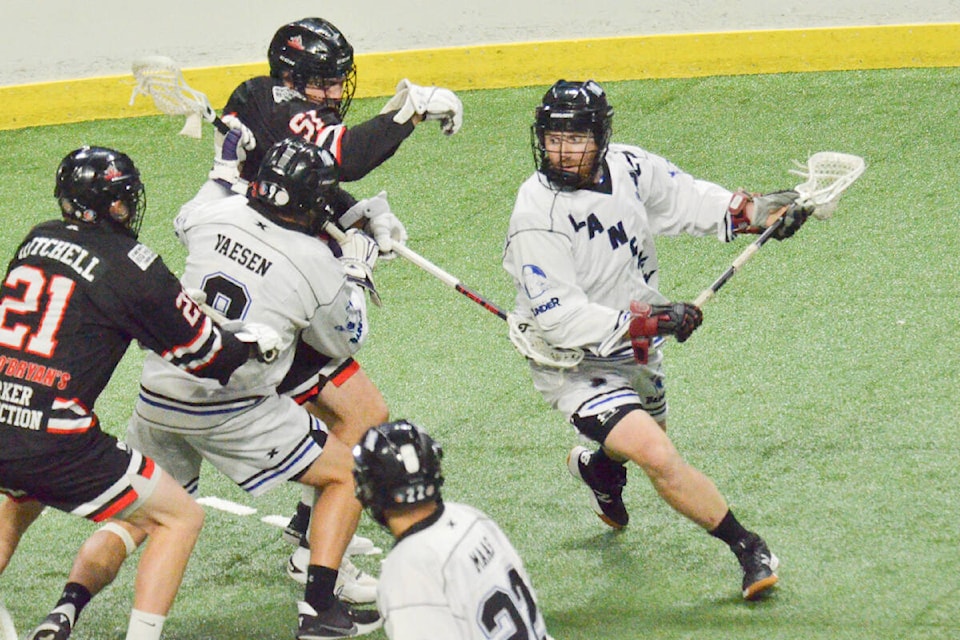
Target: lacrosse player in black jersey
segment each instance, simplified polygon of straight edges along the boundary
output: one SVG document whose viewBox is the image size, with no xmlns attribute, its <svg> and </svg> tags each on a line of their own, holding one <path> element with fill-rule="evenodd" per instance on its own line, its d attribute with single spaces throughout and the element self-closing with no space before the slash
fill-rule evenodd
<svg viewBox="0 0 960 640">
<path fill-rule="evenodd" d="M 332 152 L 340 167 L 342 183 L 361 179 L 392 156 L 420 122 L 435 119 L 448 136 L 458 131 L 462 122 L 462 104 L 454 93 L 444 88 L 417 86 L 404 79 L 379 115 L 349 128 L 344 122 L 356 88 L 356 71 L 353 48 L 339 28 L 323 18 L 309 17 L 284 25 L 277 30 L 268 49 L 270 75 L 249 79 L 236 87 L 223 110 L 223 121 L 236 130 L 224 145 L 222 135 L 217 133 L 218 151 L 210 179 L 186 207 L 229 194 L 231 186 L 254 178 L 266 149 L 277 141 L 295 135 Z M 300 343 L 292 368 L 277 390 L 296 399 L 324 421 L 344 442 L 353 445 L 365 430 L 388 419 L 388 405 L 377 387 L 353 358 L 336 359 Z M 405 242 L 407 235 L 402 222 L 392 213 L 384 192 L 359 202 L 343 189 L 338 191 L 337 209 L 344 212 L 336 222 L 343 229 L 360 225 L 376 239 L 383 259 L 393 259 L 392 244 Z M 288 575 L 301 582 L 305 579 L 306 548 L 304 535 L 309 522 L 313 496 L 305 493 L 283 536 L 300 548 L 288 559 Z M 348 559 L 341 569 L 341 597 L 353 603 L 373 602 L 376 580 L 357 569 Z M 360 552 L 372 549 L 371 541 L 355 536 L 349 551 Z"/>
<path fill-rule="evenodd" d="M 203 511 L 178 484 L 149 458 L 103 431 L 93 406 L 133 339 L 188 374 L 225 383 L 251 356 L 263 357 L 276 347 L 278 336 L 266 327 L 248 325 L 236 335 L 217 326 L 186 293 L 158 255 L 137 240 L 147 201 L 139 173 L 128 155 L 106 148 L 85 146 L 68 154 L 57 169 L 55 193 L 63 218 L 36 225 L 19 246 L 9 265 L 0 293 L 0 383 L 4 389 L 0 410 L 0 493 L 7 495 L 0 506 L 0 573 L 6 567 L 23 534 L 47 505 L 99 523 L 115 518 L 134 524 L 150 536 L 140 560 L 127 640 L 157 640 L 203 523 Z M 69 635 L 77 605 L 82 607 L 91 594 L 81 585 L 68 584 L 69 600 L 51 616 L 53 624 L 36 637 L 61 640 Z"/>
</svg>

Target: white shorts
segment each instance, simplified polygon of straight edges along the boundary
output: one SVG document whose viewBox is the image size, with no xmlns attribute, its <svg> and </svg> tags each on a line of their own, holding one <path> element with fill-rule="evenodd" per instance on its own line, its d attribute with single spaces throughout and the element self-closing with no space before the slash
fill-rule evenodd
<svg viewBox="0 0 960 640">
<path fill-rule="evenodd" d="M 641 408 L 659 422 L 665 422 L 668 409 L 666 400 L 664 375 L 662 367 L 663 355 L 661 349 L 650 349 L 648 364 L 639 365 L 630 354 L 619 358 L 596 359 L 586 358 L 577 368 L 565 370 L 530 364 L 534 386 L 554 409 L 558 410 L 576 427 L 579 420 L 586 418 L 600 418 L 614 415 L 618 409 L 632 405 Z M 592 434 L 584 434 L 595 439 Z"/>
<path fill-rule="evenodd" d="M 174 432 L 165 430 L 162 425 L 147 420 L 135 411 L 128 426 L 126 439 L 130 444 L 151 457 L 193 495 L 197 494 L 201 463 L 204 458 L 253 496 L 261 495 L 280 483 L 296 479 L 320 456 L 328 432 L 326 426 L 287 396 L 269 396 L 252 408 L 236 414 L 217 426 L 189 432 L 181 428 Z"/>
</svg>

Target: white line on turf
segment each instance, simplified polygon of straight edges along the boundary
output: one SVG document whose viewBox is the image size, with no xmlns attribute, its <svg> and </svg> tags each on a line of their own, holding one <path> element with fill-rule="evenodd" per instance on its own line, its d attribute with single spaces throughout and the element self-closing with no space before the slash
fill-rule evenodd
<svg viewBox="0 0 960 640">
<path fill-rule="evenodd" d="M 257 509 L 213 496 L 205 496 L 197 499 L 199 504 L 239 516 L 247 516 L 257 514 Z M 351 543 L 346 552 L 346 555 L 377 555 L 382 553 L 382 549 L 374 545 L 371 540 L 356 535 L 351 539 Z M 279 528 L 285 528 L 290 518 L 275 514 L 260 517 L 261 522 Z M 0 640 L 8 640 L 1 636 Z"/>
<path fill-rule="evenodd" d="M 255 514 L 258 511 L 254 508 L 243 505 L 224 499 L 211 496 L 206 496 L 197 499 L 197 502 L 202 505 L 237 515 L 246 516 Z"/>
<path fill-rule="evenodd" d="M 265 523 L 282 529 L 286 527 L 290 519 L 289 517 L 285 517 L 280 515 L 268 515 L 260 518 L 261 521 Z"/>
</svg>

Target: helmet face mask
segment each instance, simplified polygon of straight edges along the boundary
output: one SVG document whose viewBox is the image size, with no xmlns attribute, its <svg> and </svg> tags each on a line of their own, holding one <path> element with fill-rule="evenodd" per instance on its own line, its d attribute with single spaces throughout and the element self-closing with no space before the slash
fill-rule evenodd
<svg viewBox="0 0 960 640">
<path fill-rule="evenodd" d="M 594 81 L 574 82 L 559 80 L 547 91 L 535 112 L 535 121 L 531 129 L 531 143 L 536 169 L 547 185 L 554 189 L 568 191 L 590 186 L 597 180 L 600 168 L 611 137 L 613 110 L 608 103 L 603 89 Z M 592 141 L 592 145 L 580 134 L 586 134 Z"/>
<path fill-rule="evenodd" d="M 58 167 L 54 194 L 65 218 L 91 224 L 97 224 L 106 221 L 131 236 L 137 237 L 146 211 L 146 194 L 139 172 L 132 161 L 126 154 L 104 147 L 83 147 L 66 155 Z"/>
<path fill-rule="evenodd" d="M 313 102 L 317 102 L 337 111 L 341 119 L 345 118 L 356 87 L 356 73 L 353 48 L 342 33 L 331 23 L 320 18 L 306 18 L 282 26 L 275 34 L 269 47 L 268 54 L 271 76 L 291 83 L 295 89 Z M 331 84 L 340 84 L 342 89 L 337 96 L 317 96 L 317 91 Z"/>
<path fill-rule="evenodd" d="M 442 448 L 424 431 L 411 423 L 401 420 L 371 428 L 353 449 L 354 463 L 354 474 L 357 498 L 375 520 L 383 526 L 387 526 L 385 510 L 398 509 L 441 500 L 440 489 L 444 481 L 441 468 Z"/>
<path fill-rule="evenodd" d="M 248 188 L 248 197 L 261 214 L 282 226 L 304 232 L 309 235 L 317 235 L 334 214 L 331 203 L 333 193 L 338 186 L 339 171 L 335 160 L 329 152 L 300 138 L 289 138 L 278 142 L 271 147 L 262 161 L 256 179 Z"/>
</svg>

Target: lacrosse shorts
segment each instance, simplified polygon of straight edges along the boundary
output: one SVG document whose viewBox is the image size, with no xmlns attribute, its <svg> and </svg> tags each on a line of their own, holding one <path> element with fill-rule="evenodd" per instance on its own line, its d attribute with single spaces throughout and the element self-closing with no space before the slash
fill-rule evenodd
<svg viewBox="0 0 960 640">
<path fill-rule="evenodd" d="M 530 363 L 534 386 L 551 406 L 562 413 L 580 434 L 601 444 L 620 419 L 632 410 L 640 409 L 646 412 L 658 422 L 664 423 L 667 416 L 664 373 L 662 367 L 663 355 L 661 350 L 651 348 L 647 364 L 642 365 L 636 362 L 631 354 L 601 359 L 588 356 L 575 369 L 557 369 Z"/>
<path fill-rule="evenodd" d="M 155 461 L 111 435 L 98 431 L 94 438 L 86 440 L 83 447 L 75 449 L 67 445 L 38 459 L 31 458 L 5 462 L 0 473 L 0 492 L 17 501 L 36 500 L 53 508 L 97 522 L 113 518 L 126 518 L 140 507 L 154 492 L 160 477 Z M 67 440 L 78 436 L 63 436 Z"/>
<path fill-rule="evenodd" d="M 174 432 L 156 422 L 148 421 L 135 411 L 128 426 L 126 441 L 149 455 L 192 495 L 197 495 L 201 463 L 204 458 L 252 496 L 262 495 L 279 484 L 297 480 L 321 454 L 328 434 L 326 426 L 288 396 L 265 396 L 255 407 L 231 415 L 221 424 L 200 429 L 177 428 Z"/>
<path fill-rule="evenodd" d="M 324 387 L 329 383 L 339 387 L 360 369 L 360 365 L 351 357 L 340 360 L 335 360 L 317 351 L 300 339 L 297 344 L 293 361 L 289 370 L 277 388 L 279 394 L 289 396 L 300 405 L 315 401 Z"/>
</svg>

